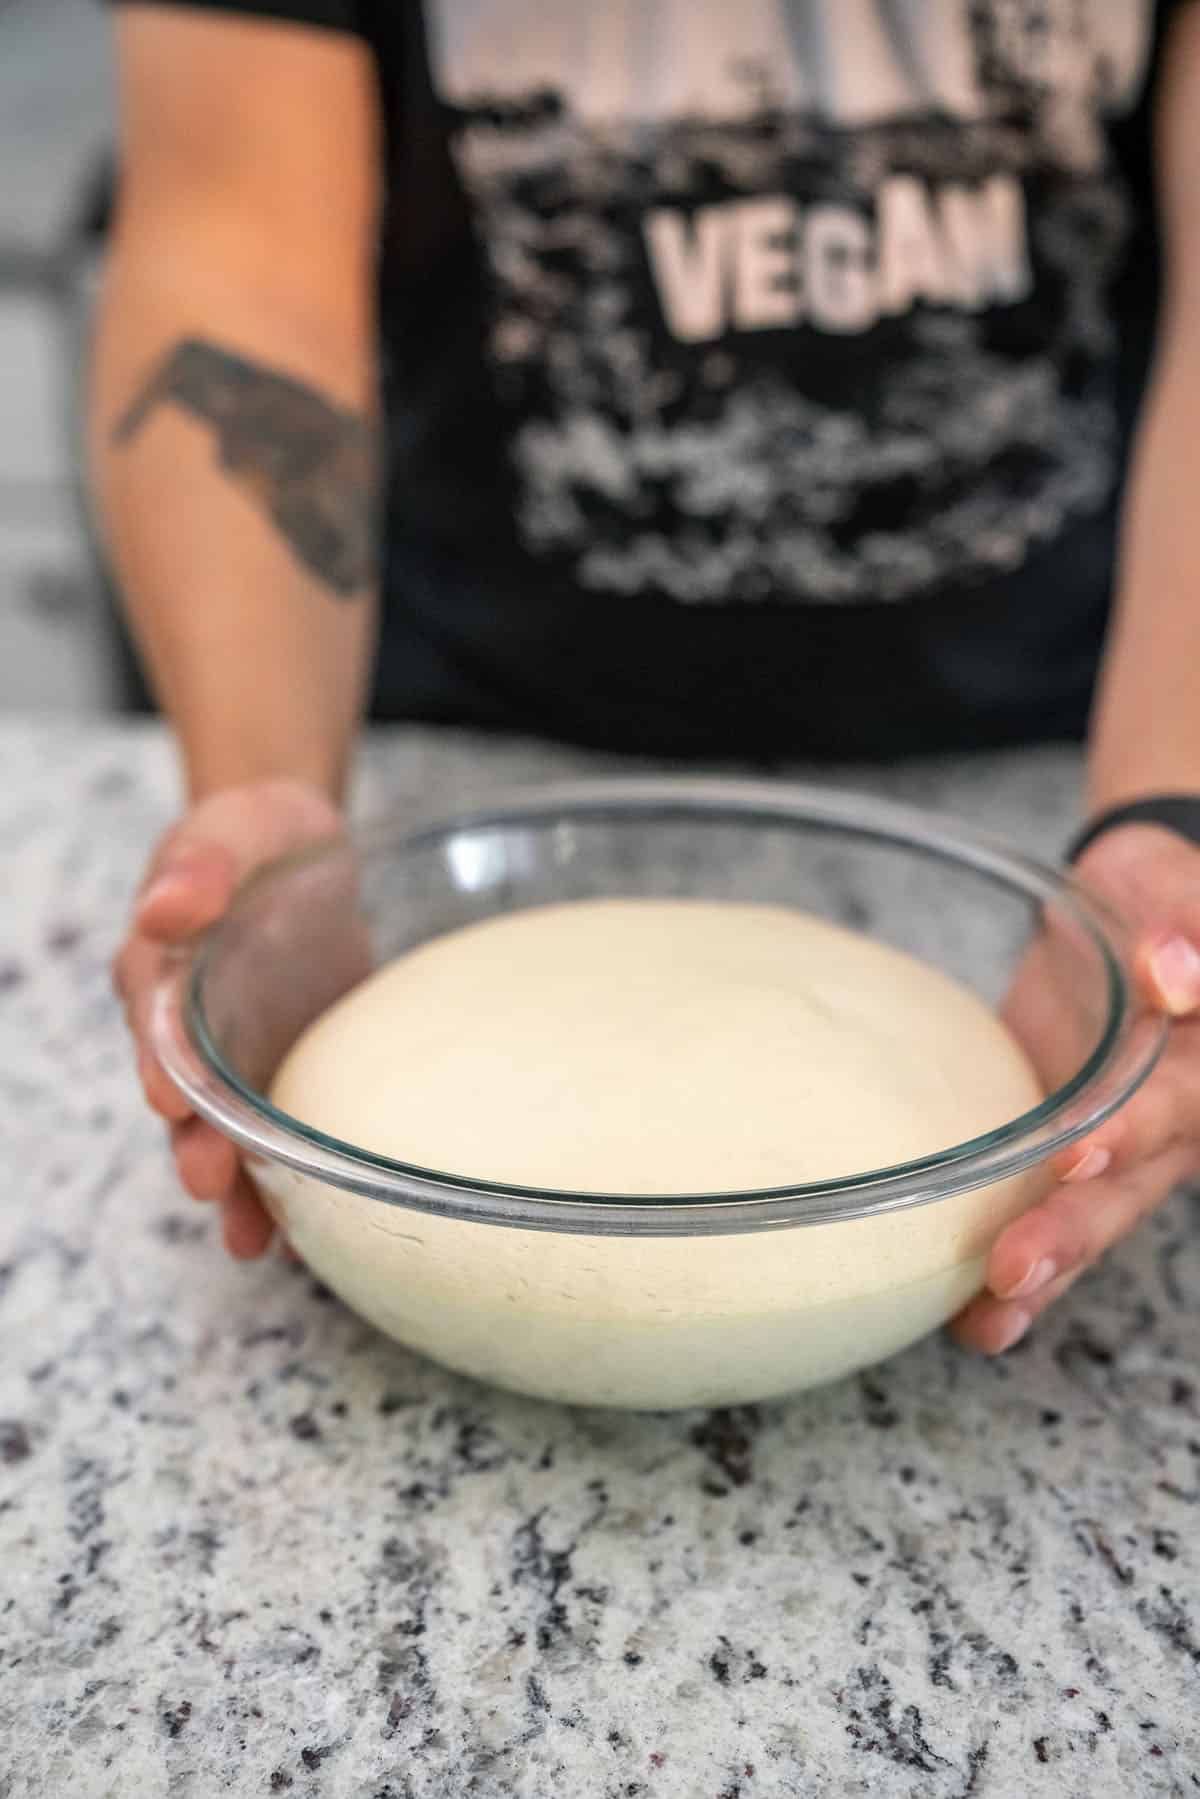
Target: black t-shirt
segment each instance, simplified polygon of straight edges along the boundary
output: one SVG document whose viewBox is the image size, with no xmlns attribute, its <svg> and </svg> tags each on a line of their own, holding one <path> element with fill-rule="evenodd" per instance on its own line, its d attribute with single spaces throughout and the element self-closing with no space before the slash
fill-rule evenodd
<svg viewBox="0 0 1200 1799">
<path fill-rule="evenodd" d="M 386 126 L 387 200 L 379 257 L 390 467 L 379 709 L 392 715 L 533 730 L 619 747 L 681 753 L 856 755 L 1077 734 L 1084 724 L 1110 599 L 1120 478 L 1152 338 L 1158 287 L 1149 122 L 1170 0 L 509 0 L 216 0 L 216 8 L 356 32 L 375 54 Z"/>
</svg>

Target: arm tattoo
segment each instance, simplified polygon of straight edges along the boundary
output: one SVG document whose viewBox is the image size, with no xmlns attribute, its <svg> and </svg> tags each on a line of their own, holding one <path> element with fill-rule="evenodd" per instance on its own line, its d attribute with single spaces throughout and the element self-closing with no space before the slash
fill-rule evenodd
<svg viewBox="0 0 1200 1799">
<path fill-rule="evenodd" d="M 173 404 L 214 427 L 218 465 L 275 524 L 296 558 L 338 596 L 350 596 L 371 579 L 376 557 L 376 452 L 374 434 L 361 417 L 332 404 L 312 388 L 203 340 L 188 338 L 170 350 L 113 429 L 114 445 L 129 445 L 158 406 Z"/>
</svg>

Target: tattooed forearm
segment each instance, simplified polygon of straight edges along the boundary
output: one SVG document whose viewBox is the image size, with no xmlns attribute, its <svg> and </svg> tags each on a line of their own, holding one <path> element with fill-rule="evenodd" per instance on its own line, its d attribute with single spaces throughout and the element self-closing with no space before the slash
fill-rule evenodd
<svg viewBox="0 0 1200 1799">
<path fill-rule="evenodd" d="M 376 553 L 377 452 L 374 432 L 361 417 L 334 405 L 313 388 L 201 339 L 182 340 L 165 357 L 113 429 L 116 445 L 130 444 L 157 407 L 174 404 L 214 427 L 219 465 L 272 521 L 300 563 L 339 596 L 353 595 L 373 577 Z"/>
</svg>

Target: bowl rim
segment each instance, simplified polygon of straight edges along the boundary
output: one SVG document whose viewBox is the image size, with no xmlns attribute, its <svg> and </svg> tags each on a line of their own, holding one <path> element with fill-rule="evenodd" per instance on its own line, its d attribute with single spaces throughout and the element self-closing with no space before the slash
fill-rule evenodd
<svg viewBox="0 0 1200 1799">
<path fill-rule="evenodd" d="M 471 830 L 570 823 L 569 816 L 682 819 L 816 827 L 914 852 L 969 869 L 1038 902 L 1064 905 L 1099 953 L 1107 984 L 1107 1020 L 1099 1042 L 1070 1080 L 1029 1111 L 985 1134 L 925 1157 L 824 1182 L 730 1192 L 638 1195 L 555 1190 L 463 1177 L 385 1157 L 319 1131 L 277 1108 L 228 1066 L 210 1033 L 203 1005 L 203 979 L 224 919 L 173 958 L 153 997 L 149 1021 L 153 1049 L 170 1077 L 200 1114 L 245 1151 L 252 1165 L 272 1164 L 390 1205 L 497 1225 L 603 1235 L 711 1235 L 828 1223 L 920 1205 L 1021 1174 L 1089 1133 L 1132 1095 L 1153 1070 L 1167 1038 L 1167 1020 L 1135 1019 L 1129 929 L 1113 908 L 1068 870 L 1039 861 L 952 817 L 847 788 L 725 777 L 634 776 L 548 783 L 500 793 L 489 802 L 416 826 L 385 816 L 267 862 L 239 887 L 226 920 L 242 897 L 280 873 L 352 846 L 361 855 L 380 845 L 414 852 Z"/>
</svg>

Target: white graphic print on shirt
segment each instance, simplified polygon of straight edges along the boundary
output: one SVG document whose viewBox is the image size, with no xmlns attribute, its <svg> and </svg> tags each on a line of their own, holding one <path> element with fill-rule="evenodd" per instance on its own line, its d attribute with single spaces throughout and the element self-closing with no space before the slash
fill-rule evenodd
<svg viewBox="0 0 1200 1799">
<path fill-rule="evenodd" d="M 429 12 L 434 81 L 456 115 L 456 156 L 476 209 L 496 294 L 492 349 L 500 394 L 511 407 L 521 535 L 531 552 L 560 561 L 584 587 L 628 593 L 658 591 L 685 602 L 900 600 L 1011 568 L 1110 496 L 1115 458 L 1107 289 L 1127 228 L 1123 193 L 1111 167 L 1105 127 L 1138 99 L 1148 53 L 1152 0 L 738 0 L 563 0 L 434 0 Z"/>
</svg>

